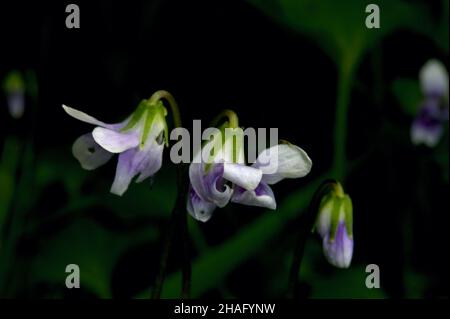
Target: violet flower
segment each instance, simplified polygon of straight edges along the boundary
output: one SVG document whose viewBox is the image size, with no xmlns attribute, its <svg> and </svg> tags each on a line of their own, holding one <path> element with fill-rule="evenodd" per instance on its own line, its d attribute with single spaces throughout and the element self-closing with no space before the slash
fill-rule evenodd
<svg viewBox="0 0 450 319">
<path fill-rule="evenodd" d="M 349 196 L 343 192 L 342 186 L 337 182 L 334 188 L 322 199 L 316 224 L 316 228 L 322 239 L 323 253 L 328 262 L 334 266 L 340 268 L 349 268 L 352 259 L 354 243 L 352 229 L 353 219 L 353 213 L 352 202 Z"/>
<path fill-rule="evenodd" d="M 148 100 L 143 100 L 133 114 L 122 122 L 115 124 L 106 124 L 85 113 L 63 105 L 64 110 L 71 116 L 82 121 L 96 126 L 93 131 L 83 135 L 76 140 L 72 148 L 73 154 L 85 170 L 93 170 L 107 163 L 114 154 L 119 154 L 115 177 L 110 192 L 120 196 L 127 190 L 132 179 L 137 176 L 136 180 L 137 184 L 154 175 L 161 168 L 164 143 L 168 141 L 167 136 L 167 124 L 165 118 L 167 112 L 161 101 L 152 103 Z"/>
<path fill-rule="evenodd" d="M 281 144 L 267 149 L 260 154 L 253 166 L 246 166 L 242 152 L 238 151 L 237 162 L 230 160 L 229 154 L 222 152 L 215 158 L 213 163 L 209 165 L 204 163 L 191 163 L 189 171 L 191 183 L 187 206 L 188 211 L 195 219 L 205 222 L 209 220 L 216 207 L 225 207 L 229 201 L 252 206 L 257 206 L 276 209 L 276 202 L 273 192 L 269 185 L 274 184 L 285 178 L 295 178 L 302 177 L 309 173 L 312 163 L 306 153 L 298 147 L 290 144 Z M 238 146 L 239 150 L 244 149 Z M 225 140 L 225 144 L 230 141 Z"/>
<path fill-rule="evenodd" d="M 243 157 L 243 145 L 241 140 L 237 142 L 236 150 L 226 147 L 233 143 L 233 139 L 227 139 L 225 138 L 223 142 L 219 132 L 201 150 L 195 157 L 189 168 L 190 188 L 188 196 L 187 207 L 188 212 L 196 219 L 200 221 L 205 222 L 210 219 L 212 214 L 216 207 L 223 207 L 227 205 L 233 194 L 233 189 L 236 185 L 247 190 L 254 190 L 258 185 L 262 176 L 262 172 L 258 169 L 251 167 L 245 165 Z M 219 141 L 218 150 L 206 163 L 204 159 L 209 156 L 209 146 Z"/>
<path fill-rule="evenodd" d="M 429 147 L 433 147 L 437 145 L 443 134 L 445 121 L 448 121 L 449 116 L 448 109 L 448 74 L 443 64 L 436 60 L 430 60 L 421 68 L 419 75 L 420 84 L 425 98 L 411 127 L 411 139 L 413 144 L 418 145 L 423 144 Z"/>
<path fill-rule="evenodd" d="M 21 75 L 18 71 L 11 71 L 6 77 L 3 84 L 4 90 L 6 94 L 8 109 L 11 116 L 15 119 L 19 119 L 23 116 L 25 108 L 25 84 L 23 79 Z"/>
</svg>

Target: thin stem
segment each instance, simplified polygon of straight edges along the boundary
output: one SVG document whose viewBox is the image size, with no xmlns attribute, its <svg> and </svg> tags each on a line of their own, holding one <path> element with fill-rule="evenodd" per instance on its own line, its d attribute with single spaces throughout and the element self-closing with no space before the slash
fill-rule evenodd
<svg viewBox="0 0 450 319">
<path fill-rule="evenodd" d="M 305 246 L 309 235 L 314 227 L 319 209 L 320 202 L 324 193 L 329 190 L 330 187 L 335 188 L 338 184 L 334 179 L 326 179 L 319 187 L 314 194 L 304 215 L 301 215 L 299 223 L 299 231 L 290 271 L 288 285 L 287 298 L 294 299 L 301 265 L 303 258 Z"/>
<path fill-rule="evenodd" d="M 171 112 L 175 128 L 182 127 L 181 115 L 179 110 L 178 105 L 172 94 L 167 91 L 163 90 L 159 90 L 152 95 L 149 100 L 150 103 L 155 103 L 160 100 L 164 99 L 168 102 L 171 109 Z"/>
<path fill-rule="evenodd" d="M 346 161 L 347 163 L 346 155 L 347 123 L 348 118 L 347 117 L 351 87 L 352 73 L 352 68 L 348 67 L 342 66 L 339 71 L 337 95 L 336 115 L 335 119 L 334 138 L 334 157 L 333 170 L 336 180 L 342 180 L 346 173 Z"/>
<path fill-rule="evenodd" d="M 189 298 L 190 293 L 191 269 L 189 249 L 189 237 L 187 223 L 187 216 L 185 208 L 186 204 L 186 197 L 188 190 L 187 176 L 183 164 L 177 165 L 177 199 L 171 215 L 170 225 L 165 237 L 163 249 L 160 262 L 160 269 L 151 295 L 153 299 L 159 299 L 161 294 L 166 272 L 170 252 L 174 235 L 177 228 L 180 230 L 183 251 L 182 272 L 182 298 Z M 172 95 L 168 92 L 164 90 L 159 90 L 152 95 L 150 99 L 150 103 L 155 103 L 163 98 L 169 103 L 175 128 L 182 127 L 182 123 L 178 105 Z"/>
<path fill-rule="evenodd" d="M 235 128 L 239 127 L 239 122 L 237 114 L 232 110 L 228 109 L 225 109 L 215 117 L 211 123 L 212 128 L 213 127 L 217 127 L 220 122 L 223 118 L 227 118 L 228 119 L 229 127 L 231 128 Z"/>
</svg>

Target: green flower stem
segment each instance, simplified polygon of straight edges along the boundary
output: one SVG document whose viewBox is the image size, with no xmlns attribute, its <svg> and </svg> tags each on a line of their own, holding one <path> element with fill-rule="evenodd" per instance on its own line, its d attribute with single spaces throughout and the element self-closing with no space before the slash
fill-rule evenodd
<svg viewBox="0 0 450 319">
<path fill-rule="evenodd" d="M 191 280 L 191 269 L 189 247 L 189 236 L 187 223 L 186 204 L 186 198 L 188 191 L 188 178 L 184 164 L 180 164 L 177 168 L 177 197 L 175 205 L 172 211 L 170 223 L 168 230 L 165 237 L 163 249 L 160 262 L 160 267 L 151 296 L 154 299 L 159 299 L 160 297 L 165 278 L 168 260 L 172 244 L 173 238 L 177 229 L 181 235 L 183 255 L 182 268 L 182 298 L 189 298 L 190 294 Z M 161 90 L 154 93 L 149 100 L 150 103 L 155 103 L 164 98 L 168 102 L 171 109 L 175 129 L 182 126 L 182 122 L 178 106 L 173 96 L 167 91 Z"/>
<path fill-rule="evenodd" d="M 295 293 L 298 280 L 300 267 L 302 262 L 305 247 L 308 237 L 313 229 L 316 221 L 320 203 L 323 196 L 329 189 L 330 187 L 335 188 L 338 184 L 335 180 L 327 179 L 319 186 L 313 196 L 305 213 L 300 215 L 297 224 L 299 228 L 298 236 L 295 248 L 290 271 L 288 285 L 287 298 L 291 299 L 295 297 Z"/>
<path fill-rule="evenodd" d="M 350 64 L 343 64 L 339 70 L 337 94 L 337 99 L 334 134 L 334 153 L 333 174 L 336 179 L 342 181 L 346 174 L 347 167 L 346 148 L 347 133 L 348 123 L 347 124 L 348 116 L 349 98 L 350 98 L 353 68 Z"/>
<path fill-rule="evenodd" d="M 158 102 L 160 100 L 164 99 L 168 102 L 171 109 L 174 126 L 175 128 L 182 127 L 181 115 L 180 114 L 177 102 L 176 101 L 172 95 L 168 91 L 162 90 L 160 90 L 156 92 L 150 97 L 149 102 L 151 104 Z"/>
<path fill-rule="evenodd" d="M 239 127 L 239 124 L 238 117 L 235 112 L 229 109 L 224 109 L 220 114 L 215 117 L 211 123 L 211 127 L 218 127 L 222 119 L 227 118 L 228 120 L 228 126 L 231 128 L 235 128 Z"/>
</svg>

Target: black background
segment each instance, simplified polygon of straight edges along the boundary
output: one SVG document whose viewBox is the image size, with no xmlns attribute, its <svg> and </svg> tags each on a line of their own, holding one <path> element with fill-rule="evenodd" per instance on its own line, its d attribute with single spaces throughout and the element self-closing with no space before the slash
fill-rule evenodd
<svg viewBox="0 0 450 319">
<path fill-rule="evenodd" d="M 314 161 L 314 169 L 311 175 L 299 182 L 285 181 L 274 190 L 281 196 L 292 188 L 303 185 L 329 168 L 332 160 L 332 145 L 337 73 L 333 63 L 310 39 L 302 37 L 278 25 L 243 1 L 184 1 L 169 0 L 165 1 L 77 1 L 81 12 L 81 29 L 65 28 L 65 7 L 69 2 L 17 1 L 0 4 L 0 76 L 12 68 L 37 70 L 40 89 L 38 113 L 26 113 L 24 121 L 17 123 L 10 119 L 5 108 L 0 110 L 0 143 L 5 133 L 12 130 L 21 134 L 34 120 L 38 128 L 35 139 L 38 150 L 66 145 L 86 130 L 76 121 L 66 116 L 61 107 L 62 103 L 85 111 L 107 122 L 117 122 L 130 113 L 141 99 L 149 97 L 157 89 L 166 89 L 173 94 L 180 105 L 185 127 L 191 128 L 191 119 L 202 119 L 205 126 L 222 108 L 232 108 L 238 113 L 241 125 L 255 127 L 277 127 L 281 138 L 285 138 L 305 149 Z M 407 256 L 404 250 L 403 217 L 396 212 L 409 205 L 413 187 L 417 152 L 427 152 L 400 145 L 395 139 L 376 149 L 375 154 L 346 183 L 346 190 L 353 196 L 355 209 L 355 262 L 378 263 L 383 270 L 383 286 L 391 297 L 403 297 L 403 267 L 406 262 L 412 262 L 413 267 L 435 279 L 426 295 L 431 296 L 448 295 L 448 187 L 443 187 L 431 167 L 430 184 L 432 195 L 426 215 L 418 207 L 409 207 L 413 217 L 414 256 Z M 443 59 L 429 39 L 406 31 L 400 31 L 387 38 L 376 50 L 364 56 L 353 93 L 350 108 L 348 152 L 350 160 L 372 147 L 383 126 L 392 125 L 408 128 L 410 119 L 393 106 L 394 102 L 386 88 L 386 98 L 382 102 L 367 98 L 372 89 L 374 55 L 381 54 L 383 62 L 382 77 L 387 86 L 397 76 L 417 77 L 417 71 L 431 55 Z M 221 216 L 216 216 L 208 226 L 214 242 L 219 242 L 229 234 L 220 227 Z M 258 275 L 244 267 L 240 275 L 258 282 Z M 260 212 L 255 209 L 244 208 L 249 220 Z M 121 287 L 131 295 L 134 289 Z"/>
</svg>

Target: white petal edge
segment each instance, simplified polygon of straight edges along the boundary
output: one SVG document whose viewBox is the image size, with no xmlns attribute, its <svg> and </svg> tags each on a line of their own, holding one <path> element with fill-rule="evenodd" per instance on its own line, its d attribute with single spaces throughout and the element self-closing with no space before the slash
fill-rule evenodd
<svg viewBox="0 0 450 319">
<path fill-rule="evenodd" d="M 93 117 L 81 111 L 75 109 L 63 104 L 62 106 L 66 113 L 71 116 L 81 121 L 98 126 L 109 128 L 113 127 L 114 125 L 107 124 L 101 121 L 100 121 Z"/>
<path fill-rule="evenodd" d="M 227 180 L 233 183 L 242 187 L 247 190 L 254 190 L 259 184 L 261 180 L 262 176 L 262 171 L 256 168 L 251 167 L 240 164 L 228 163 L 224 163 L 224 168 L 223 177 Z"/>
<path fill-rule="evenodd" d="M 239 192 L 235 191 L 231 200 L 232 202 L 251 206 L 263 207 L 275 210 L 277 206 L 275 198 L 272 190 L 269 185 L 261 184 L 264 188 L 265 193 L 261 195 L 257 196 L 255 190 L 249 191 L 245 190 L 244 192 Z"/>
<path fill-rule="evenodd" d="M 431 59 L 424 64 L 419 73 L 419 77 L 421 86 L 424 94 L 439 92 L 448 98 L 449 83 L 448 74 L 444 64 L 439 61 L 435 59 Z"/>
<path fill-rule="evenodd" d="M 298 178 L 303 177 L 309 173 L 312 166 L 312 162 L 306 152 L 299 147 L 292 144 L 279 144 L 263 151 L 258 157 L 256 162 L 251 166 L 261 169 L 263 173 L 262 181 L 268 184 L 274 184 L 285 178 Z"/>
<path fill-rule="evenodd" d="M 72 147 L 72 152 L 74 156 L 80 163 L 83 169 L 88 170 L 93 170 L 103 165 L 109 161 L 113 155 L 113 154 L 107 151 L 95 142 L 90 132 L 79 137 L 74 143 Z"/>
<path fill-rule="evenodd" d="M 94 140 L 101 146 L 108 151 L 112 153 L 121 153 L 127 150 L 139 145 L 139 136 L 136 132 L 125 133 L 121 133 L 108 129 L 100 127 L 96 127 L 92 133 Z"/>
</svg>

